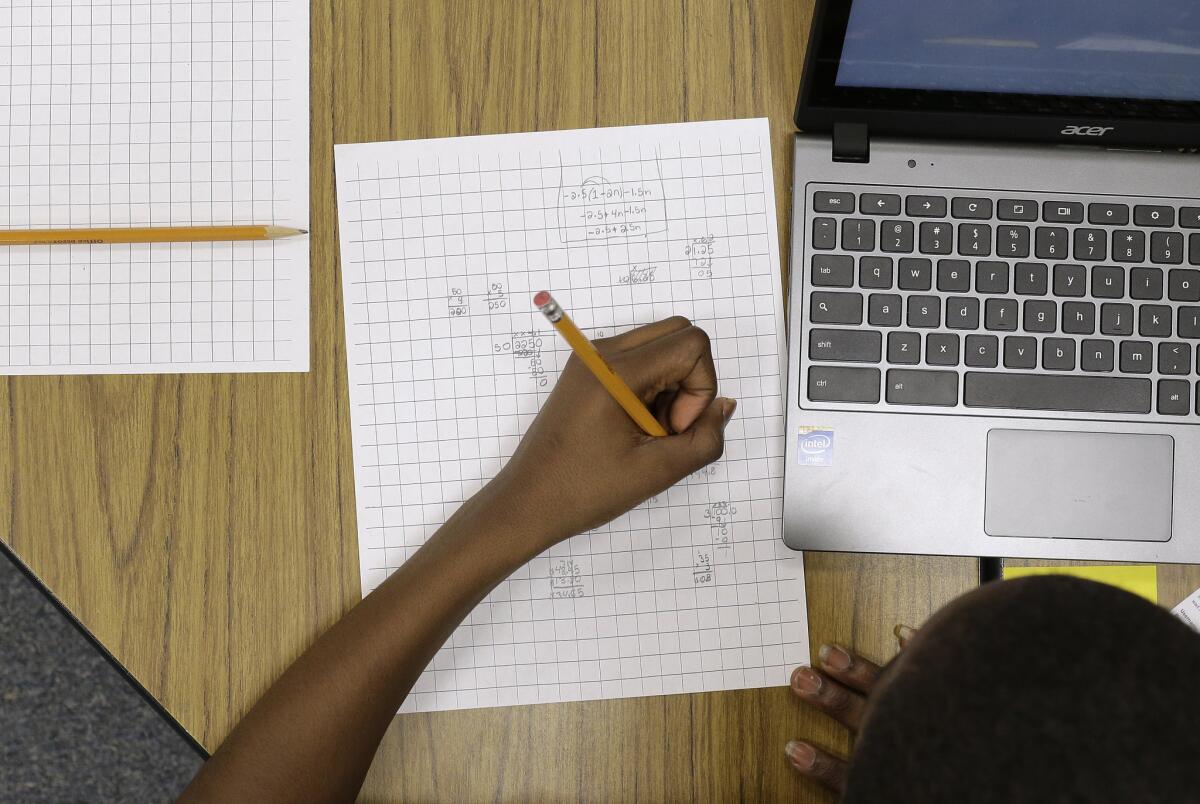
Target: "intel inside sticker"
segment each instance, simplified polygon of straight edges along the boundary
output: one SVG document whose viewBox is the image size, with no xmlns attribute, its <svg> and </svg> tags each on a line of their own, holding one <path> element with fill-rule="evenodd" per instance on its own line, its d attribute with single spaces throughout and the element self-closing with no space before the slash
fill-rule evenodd
<svg viewBox="0 0 1200 804">
<path fill-rule="evenodd" d="M 809 427 L 800 427 L 798 431 L 798 440 L 797 461 L 798 465 L 817 466 L 831 466 L 833 461 L 834 433 L 833 429 L 824 429 Z"/>
</svg>

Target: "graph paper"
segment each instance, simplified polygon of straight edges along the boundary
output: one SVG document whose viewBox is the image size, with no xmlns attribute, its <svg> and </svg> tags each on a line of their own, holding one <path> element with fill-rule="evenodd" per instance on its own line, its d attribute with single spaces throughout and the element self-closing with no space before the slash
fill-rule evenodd
<svg viewBox="0 0 1200 804">
<path fill-rule="evenodd" d="M 802 560 L 780 542 L 783 461 L 782 300 L 767 122 L 751 120 L 337 146 L 336 163 L 362 585 L 365 595 L 415 552 L 461 503 L 498 472 L 543 404 L 570 352 L 531 303 L 532 292 L 548 288 L 588 335 L 599 338 L 678 313 L 687 316 L 711 334 L 721 394 L 739 399 L 722 459 L 604 527 L 558 544 L 499 585 L 459 628 L 420 679 L 401 711 L 420 711 L 782 685 L 793 665 L 808 659 Z"/>
<path fill-rule="evenodd" d="M 308 227 L 308 0 L 5 0 L 0 3 L 0 229 L 243 224 Z M 305 371 L 308 367 L 308 241 L 302 239 L 247 243 L 0 247 L 0 374 L 33 374 L 220 371 Z"/>
</svg>

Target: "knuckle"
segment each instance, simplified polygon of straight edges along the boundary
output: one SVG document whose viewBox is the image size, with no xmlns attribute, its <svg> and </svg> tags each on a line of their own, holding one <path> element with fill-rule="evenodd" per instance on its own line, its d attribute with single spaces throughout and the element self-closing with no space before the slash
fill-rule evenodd
<svg viewBox="0 0 1200 804">
<path fill-rule="evenodd" d="M 822 703 L 827 710 L 832 713 L 844 713 L 850 710 L 852 703 L 852 699 L 848 691 L 843 688 L 829 684 L 827 684 L 825 693 L 822 697 Z"/>
<path fill-rule="evenodd" d="M 699 352 L 703 354 L 711 354 L 711 338 L 705 330 L 697 326 L 692 325 L 687 331 L 686 336 L 690 345 Z"/>
<path fill-rule="evenodd" d="M 692 326 L 692 322 L 686 316 L 680 315 L 674 315 L 664 320 L 664 323 L 670 324 L 681 329 Z"/>
</svg>

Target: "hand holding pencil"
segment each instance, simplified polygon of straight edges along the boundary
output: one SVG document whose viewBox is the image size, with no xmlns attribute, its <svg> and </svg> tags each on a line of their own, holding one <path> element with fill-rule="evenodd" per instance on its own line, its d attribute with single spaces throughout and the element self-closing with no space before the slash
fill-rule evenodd
<svg viewBox="0 0 1200 804">
<path fill-rule="evenodd" d="M 530 549 L 541 551 L 563 538 L 601 525 L 720 457 L 724 447 L 724 430 L 737 405 L 734 400 L 717 397 L 717 381 L 707 333 L 679 316 L 628 331 L 615 337 L 596 341 L 594 346 L 643 407 L 659 414 L 651 418 L 667 435 L 652 438 L 624 410 L 578 355 L 572 355 L 551 393 L 511 460 L 483 493 L 502 496 L 513 516 L 520 516 L 529 524 Z"/>
</svg>

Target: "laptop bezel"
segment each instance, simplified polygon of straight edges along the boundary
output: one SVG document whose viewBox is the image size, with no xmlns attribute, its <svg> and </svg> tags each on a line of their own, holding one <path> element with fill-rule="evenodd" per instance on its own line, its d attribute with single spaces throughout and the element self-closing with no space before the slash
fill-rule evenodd
<svg viewBox="0 0 1200 804">
<path fill-rule="evenodd" d="M 794 117 L 797 127 L 804 131 L 830 131 L 836 123 L 864 123 L 872 135 L 1026 141 L 1105 146 L 1195 149 L 1200 146 L 1200 103 L 1069 96 L 875 88 L 838 87 L 835 80 L 853 0 L 817 0 Z"/>
</svg>

